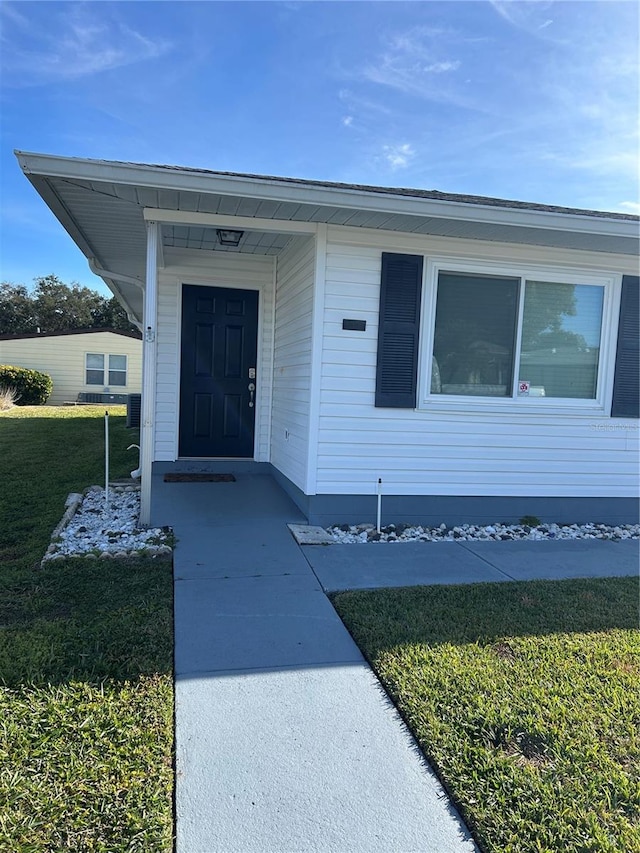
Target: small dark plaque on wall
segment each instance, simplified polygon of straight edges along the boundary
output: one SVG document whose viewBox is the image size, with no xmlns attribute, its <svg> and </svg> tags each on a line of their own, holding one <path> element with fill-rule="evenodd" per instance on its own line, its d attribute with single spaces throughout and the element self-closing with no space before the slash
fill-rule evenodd
<svg viewBox="0 0 640 853">
<path fill-rule="evenodd" d="M 366 329 L 366 320 L 347 319 L 343 319 L 342 324 L 342 330 L 365 331 Z"/>
</svg>

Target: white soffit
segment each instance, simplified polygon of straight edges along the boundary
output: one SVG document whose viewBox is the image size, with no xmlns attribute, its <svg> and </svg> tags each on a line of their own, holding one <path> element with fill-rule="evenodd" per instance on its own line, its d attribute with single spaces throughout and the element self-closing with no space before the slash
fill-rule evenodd
<svg viewBox="0 0 640 853">
<path fill-rule="evenodd" d="M 226 174 L 170 167 L 78 159 L 16 152 L 23 171 L 83 252 L 105 269 L 144 279 L 146 235 L 145 218 L 162 222 L 165 245 L 222 250 L 211 244 L 211 229 L 226 224 L 249 232 L 238 250 L 261 254 L 277 254 L 292 233 L 313 233 L 316 223 L 408 233 L 634 255 L 638 253 L 638 217 L 550 209 L 488 199 L 486 204 L 419 197 L 388 191 L 264 177 Z M 118 287 L 131 305 L 139 298 L 122 285 Z"/>
</svg>

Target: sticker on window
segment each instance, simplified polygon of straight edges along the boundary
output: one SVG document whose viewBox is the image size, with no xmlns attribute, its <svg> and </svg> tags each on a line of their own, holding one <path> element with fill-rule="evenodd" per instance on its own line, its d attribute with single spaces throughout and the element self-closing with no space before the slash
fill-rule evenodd
<svg viewBox="0 0 640 853">
<path fill-rule="evenodd" d="M 524 380 L 519 380 L 518 385 L 518 396 L 528 396 L 530 392 L 530 385 L 531 385 L 530 381 Z"/>
</svg>

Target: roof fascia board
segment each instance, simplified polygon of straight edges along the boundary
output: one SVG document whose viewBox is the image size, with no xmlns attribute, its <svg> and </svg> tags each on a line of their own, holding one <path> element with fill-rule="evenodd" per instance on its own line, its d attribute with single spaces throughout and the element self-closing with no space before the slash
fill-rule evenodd
<svg viewBox="0 0 640 853">
<path fill-rule="evenodd" d="M 317 222 L 304 222 L 229 215 L 223 215 L 153 208 L 144 208 L 143 214 L 145 221 L 156 221 L 163 224 L 205 226 L 223 228 L 232 227 L 247 230 L 282 233 L 316 235 L 317 230 Z"/>
<path fill-rule="evenodd" d="M 556 230 L 638 237 L 640 228 L 637 222 L 585 215 L 523 209 L 370 192 L 366 190 L 315 186 L 302 183 L 282 183 L 267 179 L 201 173 L 147 165 L 70 158 L 15 151 L 25 175 L 38 174 L 70 179 L 139 185 L 149 188 L 200 192 L 233 196 L 248 196 L 258 199 L 364 210 L 394 214 L 416 215 Z"/>
</svg>

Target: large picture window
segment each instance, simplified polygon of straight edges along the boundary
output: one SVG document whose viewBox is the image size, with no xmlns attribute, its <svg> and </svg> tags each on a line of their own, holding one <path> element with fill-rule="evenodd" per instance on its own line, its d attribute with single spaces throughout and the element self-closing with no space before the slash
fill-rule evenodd
<svg viewBox="0 0 640 853">
<path fill-rule="evenodd" d="M 85 381 L 87 385 L 114 386 L 124 387 L 127 383 L 127 356 L 96 353 L 86 353 L 86 362 Z"/>
<path fill-rule="evenodd" d="M 598 396 L 598 381 L 606 284 L 577 281 L 546 279 L 539 275 L 496 275 L 437 268 L 434 275 L 435 299 L 435 315 L 430 356 L 430 399 L 447 397 L 512 398 L 523 401 L 529 398 L 554 398 L 558 400 L 595 400 Z"/>
</svg>

